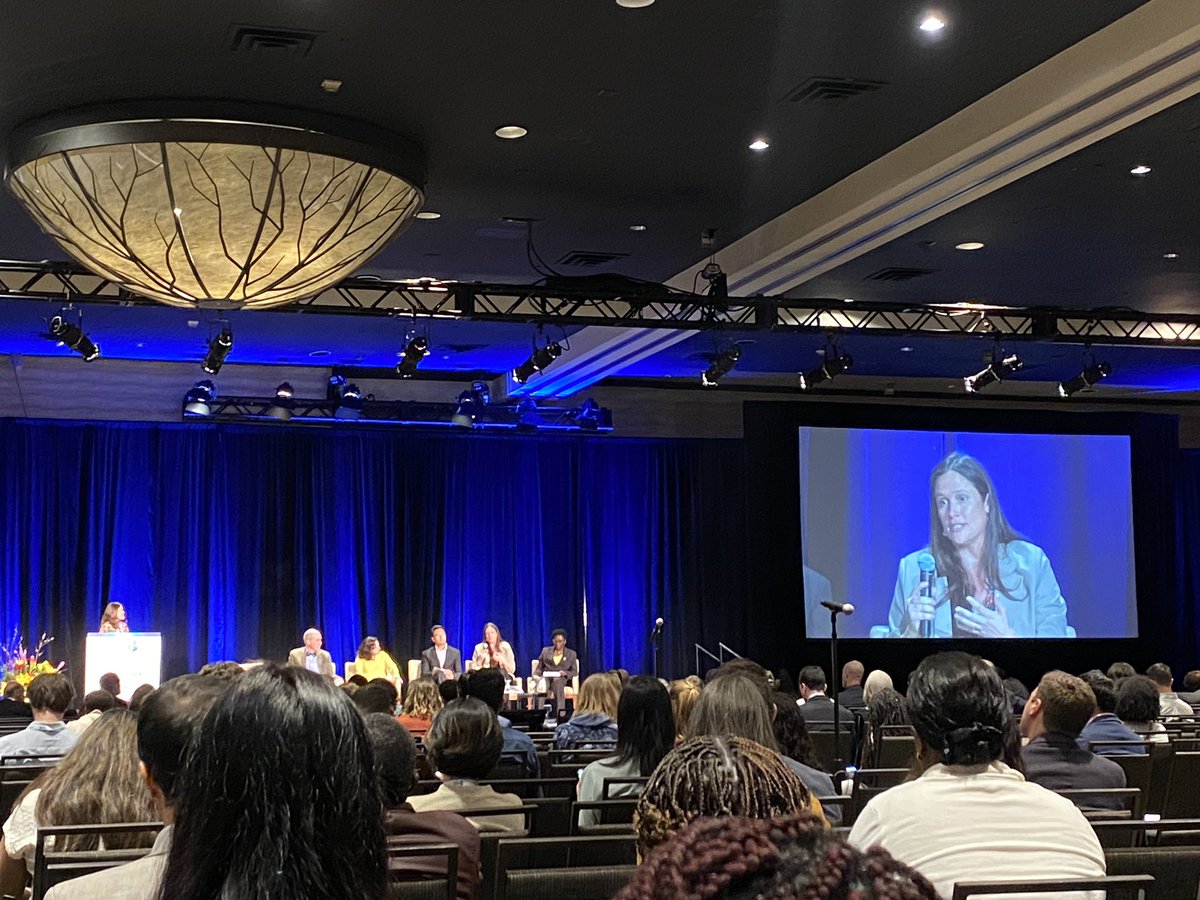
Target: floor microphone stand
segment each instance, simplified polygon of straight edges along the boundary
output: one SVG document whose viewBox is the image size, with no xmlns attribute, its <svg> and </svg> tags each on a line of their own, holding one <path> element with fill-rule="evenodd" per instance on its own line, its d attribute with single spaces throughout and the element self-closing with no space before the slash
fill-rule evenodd
<svg viewBox="0 0 1200 900">
<path fill-rule="evenodd" d="M 830 679 L 839 679 L 836 683 L 840 684 L 840 678 L 838 664 L 838 639 L 837 622 L 840 609 L 830 609 L 831 625 L 831 641 L 830 645 L 831 659 L 831 666 Z M 840 749 L 840 702 L 836 691 L 833 695 L 834 704 L 833 719 L 834 746 L 833 751 L 833 769 L 835 773 L 842 767 Z"/>
</svg>

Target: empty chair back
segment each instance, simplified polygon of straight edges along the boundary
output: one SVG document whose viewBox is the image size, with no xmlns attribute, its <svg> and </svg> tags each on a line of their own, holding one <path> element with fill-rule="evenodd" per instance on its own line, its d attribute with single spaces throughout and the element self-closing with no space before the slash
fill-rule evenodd
<svg viewBox="0 0 1200 900">
<path fill-rule="evenodd" d="M 964 900 L 968 898 L 996 894 L 1027 894 L 1048 898 L 1056 897 L 1067 892 L 1104 891 L 1106 900 L 1137 900 L 1150 897 L 1155 885 L 1155 878 L 1145 875 L 1128 876 L 1110 876 L 1102 878 L 1072 881 L 1058 881 L 1050 880 L 959 883 L 955 885 L 951 900 Z"/>
<path fill-rule="evenodd" d="M 1155 878 L 1154 900 L 1194 900 L 1200 893 L 1200 847 L 1145 847 L 1106 850 L 1106 870 L 1111 875 L 1149 875 Z"/>
</svg>

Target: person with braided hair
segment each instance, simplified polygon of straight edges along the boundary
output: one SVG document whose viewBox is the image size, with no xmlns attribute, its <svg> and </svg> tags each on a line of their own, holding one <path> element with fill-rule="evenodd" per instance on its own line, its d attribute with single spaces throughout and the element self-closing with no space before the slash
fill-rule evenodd
<svg viewBox="0 0 1200 900">
<path fill-rule="evenodd" d="M 951 896 L 955 882 L 1095 878 L 1105 875 L 1105 857 L 1093 829 L 1073 802 L 1026 780 L 1023 775 L 1001 760 L 1012 724 L 1011 706 L 996 670 L 978 657 L 957 651 L 937 654 L 923 660 L 909 680 L 906 708 L 917 737 L 917 778 L 875 796 L 856 821 L 848 840 L 858 848 L 881 847 L 926 876 L 943 896 Z"/>
<path fill-rule="evenodd" d="M 852 896 L 859 900 L 938 900 L 933 886 L 918 872 L 899 862 L 882 849 L 858 851 L 827 831 L 818 818 L 805 813 L 772 819 L 737 817 L 700 819 L 674 835 L 645 858 L 630 884 L 617 895 L 616 900 L 681 900 L 698 897 L 744 900 L 767 897 L 777 900 L 833 900 Z"/>
<path fill-rule="evenodd" d="M 810 810 L 811 798 L 803 783 L 783 762 L 776 752 L 748 739 L 724 735 L 711 735 L 690 739 L 666 755 L 648 780 L 634 813 L 634 822 L 639 856 L 643 857 L 651 850 L 696 818 L 708 816 L 747 816 L 755 818 L 771 818 Z"/>
</svg>

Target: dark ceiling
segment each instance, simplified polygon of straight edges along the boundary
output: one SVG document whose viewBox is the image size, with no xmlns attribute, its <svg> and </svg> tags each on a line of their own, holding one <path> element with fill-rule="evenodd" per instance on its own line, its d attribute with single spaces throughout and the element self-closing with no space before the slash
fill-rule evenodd
<svg viewBox="0 0 1200 900">
<path fill-rule="evenodd" d="M 443 214 L 437 221 L 417 222 L 365 268 L 378 274 L 524 283 L 538 278 L 526 259 L 524 227 L 504 217 L 534 218 L 538 250 L 551 263 L 574 249 L 627 254 L 607 269 L 662 282 L 701 259 L 700 231 L 716 227 L 720 246 L 755 229 L 1142 4 L 1131 0 L 1080 4 L 943 2 L 946 31 L 932 39 L 915 28 L 925 3 L 661 0 L 644 9 L 623 9 L 610 0 L 459 0 L 455 3 L 365 2 L 353 7 L 256 1 L 162 6 L 138 0 L 53 19 L 46 6 L 9 1 L 0 40 L 0 143 L 23 121 L 74 108 L 171 99 L 268 104 L 290 123 L 320 114 L 359 120 L 417 139 L 429 157 L 427 208 Z M 1151 311 L 1200 311 L 1200 183 L 1192 177 L 1200 134 L 1200 100 L 1191 100 L 1077 153 L 804 285 L 794 295 L 913 302 L 977 299 L 1006 305 L 1119 306 Z M 238 313 L 236 362 L 388 365 L 403 334 L 347 317 Z M 87 313 L 108 357 L 199 360 L 207 323 L 186 311 L 112 308 Z M 621 373 L 631 377 L 695 376 L 698 361 L 728 340 L 749 339 L 738 374 L 798 371 L 813 366 L 824 339 L 807 335 L 697 335 Z M 528 327 L 436 322 L 431 371 L 502 371 L 528 354 Z M 853 350 L 864 375 L 963 375 L 988 349 L 979 341 L 959 341 L 947 352 L 930 340 L 871 339 Z M 1113 350 L 1114 382 L 1160 390 L 1197 389 L 1179 350 Z M 49 305 L 0 300 L 0 353 L 58 353 L 39 336 Z M 0 258 L 65 258 L 5 193 L 0 193 Z M 1056 380 L 1078 370 L 1081 347 L 1049 345 L 1028 351 L 1030 379 Z M 788 99 L 815 79 L 854 79 L 871 89 L 840 102 Z M 233 49 L 248 28 L 301 32 L 308 50 Z M 901 284 L 867 281 L 865 276 L 888 265 L 928 269 L 932 273 Z M 492 131 L 512 122 L 530 129 L 522 141 L 500 141 Z M 953 250 L 964 239 L 987 243 L 978 253 Z M 759 135 L 772 143 L 763 155 L 746 148 Z M 1143 180 L 1127 173 L 1139 161 L 1154 167 Z M 336 95 L 320 89 L 326 77 L 344 82 Z"/>
</svg>

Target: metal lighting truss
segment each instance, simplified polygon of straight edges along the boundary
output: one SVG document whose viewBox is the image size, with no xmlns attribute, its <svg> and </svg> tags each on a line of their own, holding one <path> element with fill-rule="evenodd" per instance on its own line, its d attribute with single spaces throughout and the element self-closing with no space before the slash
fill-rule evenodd
<svg viewBox="0 0 1200 900">
<path fill-rule="evenodd" d="M 350 278 L 313 297 L 262 312 L 432 317 L 523 323 L 749 331 L 822 332 L 888 336 L 989 336 L 997 339 L 1143 345 L 1200 345 L 1200 314 L 1159 315 L 1121 309 L 1085 310 L 1046 307 L 1023 309 L 970 302 L 913 304 L 776 297 L 719 298 L 668 290 L 655 285 L 635 286 L 625 291 L 527 285 L 398 280 L 362 276 Z M 0 297 L 131 306 L 159 306 L 159 302 L 136 295 L 113 281 L 68 263 L 0 261 Z"/>
</svg>

